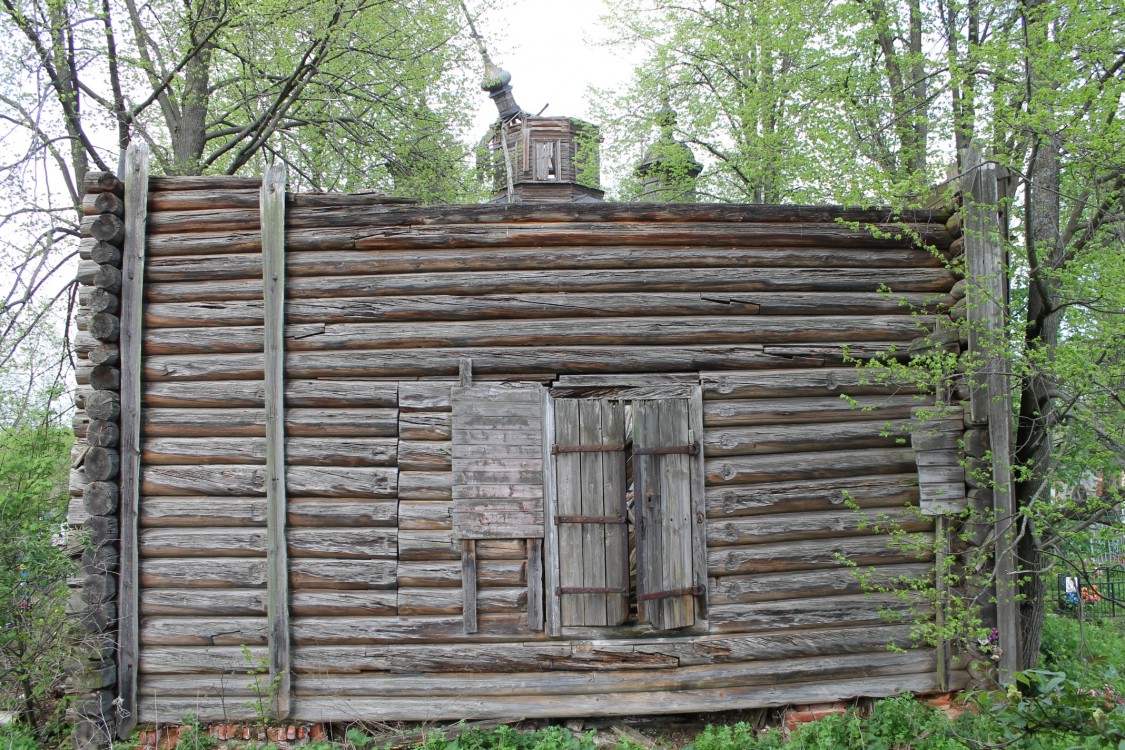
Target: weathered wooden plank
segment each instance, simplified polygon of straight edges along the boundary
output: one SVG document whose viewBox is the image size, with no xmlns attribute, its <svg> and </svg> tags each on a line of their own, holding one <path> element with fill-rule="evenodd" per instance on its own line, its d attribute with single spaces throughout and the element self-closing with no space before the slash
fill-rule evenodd
<svg viewBox="0 0 1125 750">
<path fill-rule="evenodd" d="M 461 320 L 638 317 L 656 316 L 731 315 L 899 315 L 909 312 L 938 312 L 950 305 L 949 298 L 935 293 L 805 292 L 758 292 L 748 293 L 611 293 L 523 294 L 466 296 L 446 295 L 367 297 L 338 297 L 330 299 L 291 300 L 286 307 L 286 321 L 291 324 Z M 203 302 L 158 302 L 147 305 L 144 312 L 145 329 L 209 326 L 251 326 L 263 323 L 263 303 L 258 300 L 228 300 Z M 881 394 L 888 389 L 855 385 Z M 403 409 L 412 408 L 404 401 Z"/>
<path fill-rule="evenodd" d="M 683 347 L 631 346 L 595 347 L 544 347 L 533 351 L 506 347 L 493 348 L 356 351 L 345 357 L 329 352 L 292 352 L 286 359 L 287 374 L 300 378 L 325 377 L 373 377 L 456 376 L 461 359 L 472 359 L 475 376 L 645 372 L 666 372 L 731 369 L 774 369 L 799 368 L 844 362 L 845 352 L 843 344 L 818 346 L 687 346 Z M 194 355 L 153 355 L 145 359 L 145 377 L 153 381 L 254 379 L 262 377 L 260 356 L 252 354 L 216 354 L 205 358 Z M 863 359 L 887 353 L 893 348 L 892 341 L 849 345 L 846 356 Z M 439 434 L 429 438 L 418 436 L 409 439 L 449 439 Z"/>
<path fill-rule="evenodd" d="M 820 540 L 795 541 L 714 549 L 708 551 L 708 574 L 713 577 L 735 575 L 830 568 L 840 569 L 852 565 L 866 566 L 905 563 L 927 562 L 933 559 L 932 534 L 916 533 L 891 537 L 882 535 L 834 539 L 830 544 Z"/>
<path fill-rule="evenodd" d="M 215 646 L 266 645 L 268 623 L 266 617 L 231 617 L 215 618 L 193 617 L 151 617 L 141 623 L 140 642 L 142 646 L 156 645 Z"/>
<path fill-rule="evenodd" d="M 266 464 L 266 440 L 262 438 L 167 437 L 163 438 L 148 438 L 142 442 L 142 459 L 146 465 L 168 465 L 202 463 L 229 463 Z M 290 464 L 324 466 L 390 466 L 395 464 L 398 444 L 394 438 L 294 438 L 287 439 L 285 446 L 286 461 Z M 440 467 L 440 450 L 425 450 L 434 445 L 449 445 L 440 443 L 411 443 L 412 447 L 421 446 L 416 452 L 419 457 L 411 459 L 420 465 Z"/>
<path fill-rule="evenodd" d="M 777 629 L 793 629 L 887 624 L 893 622 L 907 622 L 929 611 L 928 604 L 921 600 L 905 600 L 897 593 L 865 593 L 856 595 L 834 596 L 712 606 L 709 615 L 709 623 L 712 633 L 749 632 Z"/>
<path fill-rule="evenodd" d="M 911 341 L 933 327 L 934 317 L 901 315 L 855 316 L 760 316 L 689 318 L 625 318 L 591 319 L 576 327 L 571 319 L 549 320 L 522 320 L 517 326 L 505 321 L 463 321 L 384 323 L 330 323 L 290 324 L 285 331 L 285 348 L 291 351 L 351 350 L 438 347 L 650 345 L 659 346 L 705 342 L 712 344 L 807 343 L 846 341 Z M 144 336 L 145 351 L 152 354 L 229 353 L 262 351 L 262 326 L 227 326 L 150 329 Z"/>
<path fill-rule="evenodd" d="M 120 293 L 120 311 L 123 324 L 119 343 L 121 374 L 121 395 L 120 448 L 123 461 L 120 480 L 120 517 L 122 554 L 119 582 L 117 638 L 118 642 L 117 669 L 121 717 L 116 726 L 118 739 L 128 739 L 136 722 L 136 696 L 139 641 L 139 570 L 136 545 L 140 476 L 139 444 L 141 431 L 142 331 L 142 301 L 144 282 L 148 180 L 148 146 L 140 141 L 130 144 L 126 152 L 125 197 L 126 223 L 122 251 L 123 281 Z M 106 192 L 117 192 L 99 182 Z"/>
<path fill-rule="evenodd" d="M 710 459 L 705 462 L 706 479 L 709 486 L 732 484 L 747 484 L 836 477 L 884 473 L 903 473 L 915 468 L 914 453 L 909 447 L 888 449 L 838 450 L 759 456 L 732 456 Z"/>
<path fill-rule="evenodd" d="M 213 381 L 205 383 L 145 383 L 142 395 L 145 407 L 184 407 L 196 409 L 213 408 L 260 408 L 264 406 L 264 382 L 236 380 L 232 381 Z M 382 382 L 366 380 L 290 380 L 285 384 L 285 400 L 288 407 L 346 408 L 377 408 L 394 409 L 397 401 L 397 384 L 393 382 Z"/>
<path fill-rule="evenodd" d="M 234 408 L 228 409 L 149 408 L 144 411 L 142 427 L 144 437 L 265 437 L 266 415 L 263 409 Z M 398 431 L 397 409 L 348 408 L 291 408 L 286 410 L 285 421 L 286 434 L 290 437 L 321 437 L 328 435 L 343 437 L 395 437 Z"/>
<path fill-rule="evenodd" d="M 818 539 L 834 539 L 853 536 L 894 533 L 901 531 L 933 531 L 933 520 L 921 514 L 918 508 L 883 508 L 870 510 L 849 510 L 775 514 L 723 520 L 711 520 L 707 525 L 707 544 L 709 548 L 791 540 Z"/>
<path fill-rule="evenodd" d="M 888 288 L 895 293 L 947 293 L 957 279 L 946 269 L 776 268 L 710 268 L 642 269 L 611 269 L 593 269 L 475 272 L 440 272 L 417 274 L 294 277 L 286 284 L 286 295 L 295 299 L 322 299 L 331 297 L 492 294 L 517 294 L 551 292 L 669 292 L 745 293 L 790 291 L 875 293 Z M 244 279 L 154 282 L 145 286 L 146 301 L 154 303 L 261 299 L 261 285 L 250 280 L 252 273 Z"/>
<path fill-rule="evenodd" d="M 910 435 L 911 421 L 904 419 L 894 420 L 882 419 L 878 420 L 831 423 L 805 423 L 772 425 L 767 427 L 713 427 L 706 431 L 704 441 L 704 454 L 709 457 L 722 456 L 757 455 L 828 450 L 893 447 L 901 444 Z"/>
<path fill-rule="evenodd" d="M 657 630 L 687 627 L 695 622 L 695 603 L 692 594 L 667 596 L 666 592 L 690 590 L 695 584 L 693 544 L 691 458 L 686 454 L 654 454 L 645 452 L 689 445 L 688 404 L 686 399 L 634 402 L 634 513 L 637 518 L 637 598 L 659 596 L 639 603 L 644 618 Z"/>
<path fill-rule="evenodd" d="M 842 572 L 836 569 L 720 577 L 712 579 L 709 588 L 709 605 L 728 605 L 800 598 L 858 594 L 868 593 L 874 587 L 909 587 L 910 582 L 933 581 L 933 566 L 926 563 L 877 566 L 865 568 L 861 572 Z"/>
<path fill-rule="evenodd" d="M 145 466 L 141 474 L 141 488 L 144 493 L 158 495 L 196 495 L 225 496 L 264 495 L 266 490 L 266 474 L 263 467 L 248 465 L 177 465 L 173 466 Z M 291 466 L 286 470 L 286 480 L 293 494 L 348 498 L 368 497 L 373 498 L 393 498 L 397 491 L 397 472 L 394 468 L 376 467 L 325 467 Z"/>
<path fill-rule="evenodd" d="M 842 421 L 900 420 L 910 418 L 911 410 L 923 402 L 913 395 L 889 395 L 885 396 L 827 397 L 766 398 L 704 402 L 704 422 L 707 427 L 757 426 L 770 424 L 835 422 Z"/>
<path fill-rule="evenodd" d="M 916 472 L 883 476 L 859 476 L 825 479 L 815 479 L 741 486 L 716 487 L 708 488 L 706 492 L 708 518 L 716 519 L 763 514 L 830 510 L 843 508 L 845 503 L 861 508 L 895 507 L 919 504 L 919 491 Z"/>
</svg>

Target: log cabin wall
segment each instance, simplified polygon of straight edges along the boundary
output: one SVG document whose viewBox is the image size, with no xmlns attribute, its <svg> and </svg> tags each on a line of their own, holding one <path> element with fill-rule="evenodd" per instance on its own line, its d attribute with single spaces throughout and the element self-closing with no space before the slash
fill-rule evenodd
<svg viewBox="0 0 1125 750">
<path fill-rule="evenodd" d="M 876 582 L 929 574 L 931 559 L 889 545 L 888 521 L 925 541 L 934 535 L 934 521 L 918 514 L 919 477 L 906 426 L 924 397 L 906 388 L 865 383 L 846 360 L 906 349 L 946 313 L 956 278 L 944 266 L 951 242 L 944 213 L 900 215 L 833 208 L 694 205 L 562 204 L 425 207 L 378 196 L 289 194 L 285 210 L 285 428 L 291 701 L 288 718 L 304 721 L 602 715 L 716 710 L 840 699 L 965 684 L 964 670 L 937 679 L 937 653 L 911 643 L 909 625 L 886 617 L 913 609 L 893 594 L 865 594 L 844 560 L 866 567 Z M 139 628 L 136 721 L 253 719 L 269 653 L 262 247 L 258 180 L 227 178 L 150 178 L 143 302 L 140 473 L 137 525 Z M 636 402 L 668 395 L 698 394 L 702 539 L 697 548 L 705 590 L 680 596 L 697 607 L 688 627 L 655 632 L 633 615 L 622 626 L 563 626 L 551 617 L 550 555 L 538 538 L 462 538 L 454 523 L 454 407 L 458 388 L 501 380 L 541 389 L 546 404 L 568 399 Z M 85 331 L 77 341 L 83 387 L 95 343 Z M 549 444 L 544 489 L 553 484 Z"/>
</svg>

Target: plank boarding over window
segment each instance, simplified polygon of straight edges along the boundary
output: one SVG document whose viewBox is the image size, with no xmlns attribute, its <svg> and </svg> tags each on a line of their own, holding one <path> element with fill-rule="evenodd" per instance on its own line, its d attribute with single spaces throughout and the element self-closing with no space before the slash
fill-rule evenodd
<svg viewBox="0 0 1125 750">
<path fill-rule="evenodd" d="M 670 630 L 694 626 L 703 610 L 705 555 L 702 470 L 700 463 L 701 406 L 698 388 L 691 389 L 691 398 L 636 397 L 640 390 L 629 388 L 608 397 L 595 388 L 587 398 L 570 392 L 551 401 L 550 469 L 546 480 L 554 498 L 548 513 L 548 566 L 554 574 L 548 589 L 551 634 L 560 635 L 560 628 L 628 625 L 632 600 L 636 605 L 636 624 L 648 622 L 654 630 Z"/>
<path fill-rule="evenodd" d="M 459 539 L 536 539 L 544 536 L 543 485 L 543 389 L 538 384 L 487 384 L 452 387 L 453 468 L 453 521 L 455 537 Z"/>
</svg>

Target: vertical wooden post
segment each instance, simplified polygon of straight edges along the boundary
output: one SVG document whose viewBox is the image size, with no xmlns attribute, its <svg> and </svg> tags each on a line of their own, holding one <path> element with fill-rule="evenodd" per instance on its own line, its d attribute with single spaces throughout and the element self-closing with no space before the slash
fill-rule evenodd
<svg viewBox="0 0 1125 750">
<path fill-rule="evenodd" d="M 284 321 L 285 275 L 284 236 L 286 172 L 284 164 L 276 161 L 266 172 L 261 191 L 261 227 L 263 258 L 265 322 L 264 343 L 267 503 L 267 567 L 269 660 L 271 681 L 278 687 L 272 714 L 275 719 L 286 719 L 290 710 L 290 655 L 287 548 L 286 543 L 286 510 L 284 404 Z"/>
<path fill-rule="evenodd" d="M 950 639 L 945 636 L 944 631 L 947 621 L 947 598 L 952 595 L 948 582 L 948 569 L 950 562 L 949 523 L 945 515 L 938 515 L 934 518 L 935 524 L 935 537 L 936 543 L 935 560 L 937 604 L 935 615 L 935 623 L 940 637 L 936 645 L 937 667 L 936 673 L 939 691 L 950 691 L 951 654 L 952 652 Z"/>
<path fill-rule="evenodd" d="M 543 434 L 543 465 L 544 469 L 543 486 L 545 532 L 544 547 L 545 609 L 546 629 L 549 636 L 556 637 L 561 636 L 561 598 L 556 591 L 561 584 L 560 578 L 558 525 L 553 522 L 557 512 L 556 481 L 555 463 L 551 448 L 555 443 L 554 408 L 549 389 L 543 388 L 543 400 L 544 429 Z"/>
<path fill-rule="evenodd" d="M 478 629 L 477 600 L 477 564 L 476 541 L 472 539 L 464 539 L 461 544 L 462 584 L 464 634 L 476 633 Z"/>
<path fill-rule="evenodd" d="M 527 611 L 528 627 L 533 630 L 543 630 L 544 625 L 543 592 L 543 539 L 527 539 Z"/>
<path fill-rule="evenodd" d="M 985 163 L 977 150 L 972 146 L 965 152 L 962 162 L 966 177 L 963 183 L 965 236 L 968 286 L 967 291 L 970 326 L 970 348 L 985 365 L 984 393 L 975 393 L 970 405 L 970 421 L 975 424 L 987 422 L 990 436 L 996 540 L 994 554 L 997 609 L 997 627 L 1001 652 L 999 675 L 1001 683 L 1010 683 L 1020 666 L 1019 622 L 1014 488 L 1012 477 L 1012 397 L 1009 362 L 1006 355 L 1007 277 L 999 216 L 999 167 L 992 163 Z"/>
<path fill-rule="evenodd" d="M 120 466 L 119 522 L 121 551 L 118 617 L 118 689 L 120 701 L 117 735 L 122 740 L 129 739 L 137 720 L 137 686 L 139 643 L 139 573 L 137 531 L 139 503 L 140 466 L 141 340 L 143 280 L 148 189 L 148 147 L 144 142 L 135 141 L 128 147 L 125 158 L 125 231 L 120 309 Z"/>
</svg>

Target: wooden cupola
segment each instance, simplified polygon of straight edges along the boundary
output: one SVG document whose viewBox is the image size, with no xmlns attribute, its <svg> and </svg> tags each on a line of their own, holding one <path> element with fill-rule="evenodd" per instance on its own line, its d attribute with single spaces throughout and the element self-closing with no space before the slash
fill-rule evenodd
<svg viewBox="0 0 1125 750">
<path fill-rule="evenodd" d="M 599 131 L 596 126 L 576 118 L 533 116 L 521 109 L 511 93 L 510 74 L 488 63 L 483 87 L 496 104 L 499 116 L 482 145 L 480 162 L 485 178 L 491 182 L 493 194 L 488 202 L 597 202 L 603 199 L 604 191 L 599 188 Z"/>
<path fill-rule="evenodd" d="M 676 114 L 667 103 L 656 116 L 656 123 L 660 129 L 660 137 L 646 152 L 635 172 L 641 187 L 641 200 L 647 202 L 693 202 L 697 201 L 696 182 L 704 167 L 696 160 L 689 146 L 674 137 Z"/>
</svg>

